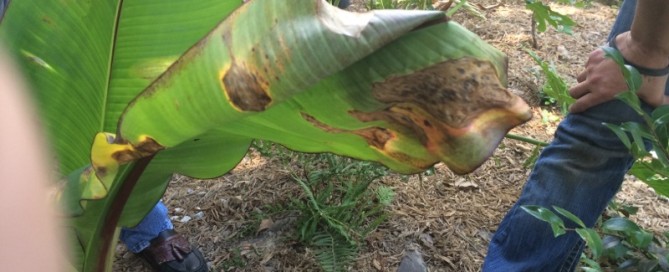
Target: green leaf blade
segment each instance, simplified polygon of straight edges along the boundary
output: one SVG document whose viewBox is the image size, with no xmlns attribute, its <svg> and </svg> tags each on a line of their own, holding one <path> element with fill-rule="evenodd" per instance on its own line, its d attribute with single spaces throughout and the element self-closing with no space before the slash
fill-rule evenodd
<svg viewBox="0 0 669 272">
<path fill-rule="evenodd" d="M 554 209 L 560 214 L 564 216 L 570 220 L 575 223 L 582 228 L 586 228 L 586 227 L 583 221 L 577 216 L 567 210 L 564 209 L 556 206 L 553 206 L 553 210 Z"/>
<path fill-rule="evenodd" d="M 200 1 L 196 3 L 155 1 L 68 1 L 15 1 L 0 26 L 0 39 L 4 40 L 30 80 L 52 144 L 60 165 L 59 169 L 63 176 L 90 163 L 91 144 L 96 133 L 103 130 L 115 131 L 119 116 L 126 104 L 169 66 L 180 55 L 242 3 L 237 1 Z M 208 147 L 199 147 L 187 144 L 190 154 L 178 148 L 160 155 L 139 186 L 138 197 L 132 197 L 121 219 L 123 225 L 134 225 L 164 193 L 166 181 L 175 170 L 186 174 L 211 176 L 222 174 L 240 160 L 250 140 L 246 139 L 231 150 L 235 155 L 211 157 L 224 146 L 207 140 Z M 76 237 L 77 259 L 82 262 L 73 265 L 86 272 L 106 265 L 98 263 L 101 242 L 113 238 L 100 236 L 120 184 L 120 176 L 108 187 L 101 186 L 80 188 L 78 177 L 68 184 L 66 204 L 74 216 L 69 222 Z M 161 158 L 172 153 L 168 168 Z M 230 137 L 217 137 L 217 140 L 228 140 Z M 207 163 L 197 159 L 212 159 Z M 86 203 L 82 211 L 80 203 Z M 198 156 L 193 156 L 193 151 L 198 152 Z"/>
<path fill-rule="evenodd" d="M 522 209 L 534 217 L 538 219 L 546 222 L 550 224 L 552 230 L 555 237 L 557 237 L 566 233 L 564 222 L 561 218 L 551 211 L 545 208 L 540 206 L 530 205 L 521 206 Z"/>
<path fill-rule="evenodd" d="M 69 173 L 88 164 L 88 153 L 93 137 L 101 128 L 100 118 L 104 115 L 105 93 L 107 81 L 107 69 L 110 62 L 113 26 L 115 21 L 117 1 L 99 1 L 94 4 L 90 1 L 47 1 L 13 1 L 0 26 L 0 40 L 5 41 L 10 51 L 16 58 L 32 86 L 41 116 L 45 119 L 50 141 L 59 160 L 61 173 Z M 97 18 L 90 22 L 88 18 Z M 80 34 L 75 36 L 71 33 Z"/>
<path fill-rule="evenodd" d="M 629 172 L 647 184 L 655 190 L 655 192 L 666 197 L 669 197 L 669 183 L 666 177 L 669 176 L 669 171 L 666 166 L 660 163 L 655 161 L 651 162 L 637 161 Z"/>
<path fill-rule="evenodd" d="M 288 5 L 274 1 L 251 1 L 194 47 L 174 66 L 128 107 L 120 125 L 121 136 L 137 145 L 146 134 L 163 146 L 173 146 L 186 139 L 196 136 L 222 124 L 265 109 L 279 103 L 323 78 L 336 72 L 423 23 L 443 18 L 443 13 L 438 12 L 398 11 L 387 11 L 364 14 L 353 14 L 342 11 L 318 1 L 304 1 L 304 5 Z M 231 27 L 239 25 L 248 26 L 249 31 L 231 31 Z M 349 20 L 349 26 L 344 27 L 343 17 Z M 257 12 L 268 16 L 252 16 Z M 319 48 L 330 48 L 326 52 Z"/>
<path fill-rule="evenodd" d="M 618 232 L 631 233 L 641 229 L 633 222 L 626 218 L 619 217 L 615 217 L 608 220 L 603 223 L 602 229 L 606 231 Z"/>
<path fill-rule="evenodd" d="M 598 233 L 594 229 L 586 228 L 576 228 L 575 230 L 579 235 L 579 236 L 585 240 L 588 246 L 592 253 L 594 259 L 597 259 L 601 257 L 604 250 L 604 248 L 602 240 Z"/>
</svg>

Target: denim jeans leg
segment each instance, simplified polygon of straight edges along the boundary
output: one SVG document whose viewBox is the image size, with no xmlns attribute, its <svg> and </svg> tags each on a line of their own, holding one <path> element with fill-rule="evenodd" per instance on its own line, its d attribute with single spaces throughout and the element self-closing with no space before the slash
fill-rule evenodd
<svg viewBox="0 0 669 272">
<path fill-rule="evenodd" d="M 635 12 L 636 4 L 637 0 L 625 0 L 621 6 L 618 16 L 617 16 L 611 31 L 608 36 L 607 41 L 612 39 L 619 34 L 630 30 L 634 16 Z"/>
<path fill-rule="evenodd" d="M 173 226 L 168 216 L 167 208 L 161 200 L 142 220 L 138 225 L 132 228 L 124 228 L 121 230 L 120 239 L 131 252 L 137 253 L 143 250 L 150 245 L 150 241 L 163 231 L 173 229 Z"/>
<path fill-rule="evenodd" d="M 554 140 L 541 154 L 518 200 L 501 222 L 490 244 L 482 271 L 573 271 L 577 265 L 584 242 L 574 232 L 555 238 L 550 227 L 547 223 L 536 219 L 521 209 L 522 205 L 537 205 L 549 208 L 555 206 L 567 209 L 582 219 L 587 226 L 593 226 L 596 220 L 619 189 L 625 174 L 633 162 L 631 155 L 615 134 L 602 124 L 602 122 L 617 124 L 628 121 L 641 121 L 640 117 L 622 102 L 617 100 L 605 103 L 580 114 L 569 115 L 562 121 L 555 134 Z M 611 38 L 630 29 L 636 4 L 636 0 L 625 0 L 609 37 Z M 645 111 L 651 111 L 650 107 L 644 105 Z"/>
<path fill-rule="evenodd" d="M 520 208 L 524 205 L 537 205 L 549 208 L 553 206 L 564 208 L 581 218 L 588 226 L 592 226 L 621 185 L 624 175 L 634 161 L 625 146 L 618 140 L 617 136 L 601 123 L 607 122 L 616 124 L 625 121 L 640 121 L 639 117 L 621 101 L 612 101 L 594 108 L 583 114 L 568 115 L 559 126 L 552 143 L 544 149 L 517 202 L 506 215 L 491 241 L 483 269 L 485 271 L 572 271 L 579 258 L 581 239 L 574 232 L 555 238 L 548 224 L 533 217 Z"/>
</svg>

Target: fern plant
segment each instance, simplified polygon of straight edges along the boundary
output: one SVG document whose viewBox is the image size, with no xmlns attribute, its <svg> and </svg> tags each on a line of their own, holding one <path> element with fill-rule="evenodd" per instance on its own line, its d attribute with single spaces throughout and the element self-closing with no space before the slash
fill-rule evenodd
<svg viewBox="0 0 669 272">
<path fill-rule="evenodd" d="M 385 210 L 393 201 L 395 194 L 392 188 L 382 185 L 376 186 L 375 190 L 370 189 L 370 185 L 379 178 L 388 174 L 388 169 L 375 163 L 359 161 L 329 153 L 313 154 L 295 152 L 276 144 L 256 139 L 251 146 L 264 157 L 270 158 L 286 168 L 302 170 L 293 174 L 293 179 L 301 189 L 302 195 L 294 197 L 289 205 L 280 209 L 299 211 L 300 215 L 297 222 L 296 235 L 298 240 L 313 252 L 315 259 L 324 271 L 345 271 L 355 259 L 360 251 L 361 243 L 369 233 L 375 230 L 387 217 Z"/>
<path fill-rule="evenodd" d="M 315 234 L 309 242 L 310 246 L 314 250 L 314 254 L 319 264 L 324 271 L 346 271 L 347 266 L 354 261 L 359 249 L 357 245 L 345 240 L 338 234 L 326 231 Z"/>
<path fill-rule="evenodd" d="M 331 154 L 300 154 L 299 158 L 304 170 L 300 175 L 293 175 L 294 179 L 302 189 L 304 194 L 303 198 L 293 200 L 293 206 L 303 214 L 298 222 L 298 239 L 313 251 L 318 262 L 324 271 L 343 271 L 355 260 L 364 239 L 370 232 L 375 230 L 387 217 L 385 209 L 392 201 L 394 193 L 390 188 L 381 186 L 377 191 L 368 190 L 370 184 L 378 178 L 387 174 L 387 169 L 372 163 L 354 161 L 350 159 Z"/>
</svg>

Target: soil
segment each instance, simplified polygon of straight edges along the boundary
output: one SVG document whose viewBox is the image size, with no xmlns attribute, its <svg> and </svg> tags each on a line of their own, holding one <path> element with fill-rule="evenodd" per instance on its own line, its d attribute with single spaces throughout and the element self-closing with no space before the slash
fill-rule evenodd
<svg viewBox="0 0 669 272">
<path fill-rule="evenodd" d="M 534 146 L 523 142 L 505 139 L 492 158 L 472 174 L 458 177 L 442 165 L 437 165 L 435 175 L 408 176 L 388 175 L 377 182 L 392 188 L 397 195 L 389 209 L 390 217 L 366 239 L 367 243 L 349 271 L 396 271 L 402 258 L 408 251 L 416 250 L 422 254 L 429 271 L 479 271 L 491 236 L 505 213 L 517 198 L 530 170 L 523 164 L 531 155 Z M 288 203 L 292 195 L 299 194 L 300 188 L 290 178 L 291 168 L 273 158 L 264 157 L 252 150 L 234 170 L 222 177 L 212 180 L 196 180 L 181 176 L 175 176 L 164 198 L 177 230 L 203 251 L 213 271 L 223 271 L 223 267 L 228 267 L 229 271 L 319 271 L 312 253 L 286 237 L 290 231 L 292 214 L 280 213 L 260 221 L 259 214 L 267 214 L 266 209 Z M 530 12 L 524 8 L 524 1 L 471 0 L 485 19 L 462 9 L 452 18 L 507 54 L 509 58 L 509 88 L 524 99 L 533 107 L 534 119 L 510 132 L 549 142 L 562 114 L 554 108 L 540 104 L 539 91 L 544 82 L 538 68 L 525 51 L 532 43 Z M 573 36 L 550 30 L 537 36 L 540 48 L 533 50 L 544 59 L 553 63 L 558 71 L 571 85 L 582 68 L 588 53 L 604 43 L 617 11 L 615 6 L 594 3 L 585 8 L 552 5 L 553 9 L 570 16 L 578 25 L 573 28 Z M 643 227 L 659 233 L 669 230 L 669 204 L 666 198 L 659 197 L 643 183 L 628 176 L 616 200 L 639 207 L 639 213 L 633 218 Z M 116 254 L 115 271 L 150 271 L 141 261 L 119 244 Z M 362 11 L 366 0 L 354 1 L 349 9 Z M 253 230 L 268 228 L 271 224 L 270 229 L 258 235 Z"/>
</svg>

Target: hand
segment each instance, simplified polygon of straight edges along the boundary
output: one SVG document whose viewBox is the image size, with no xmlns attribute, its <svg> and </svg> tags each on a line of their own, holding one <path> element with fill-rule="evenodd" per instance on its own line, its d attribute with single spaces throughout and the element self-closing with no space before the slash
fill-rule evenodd
<svg viewBox="0 0 669 272">
<path fill-rule="evenodd" d="M 590 54 L 585 66 L 585 70 L 577 78 L 578 83 L 569 90 L 570 95 L 578 100 L 569 108 L 571 113 L 576 113 L 584 111 L 594 106 L 614 99 L 616 95 L 629 89 L 628 88 L 618 65 L 612 59 L 605 57 L 605 52 L 601 49 L 597 49 Z M 669 64 L 669 59 L 651 54 L 635 45 L 628 32 L 617 36 L 617 43 L 618 47 L 625 58 L 639 65 L 654 68 L 661 68 Z M 667 80 L 667 76 L 659 77 L 643 76 L 641 86 L 637 93 L 640 99 L 653 106 L 658 106 L 664 103 L 664 88 Z"/>
</svg>

